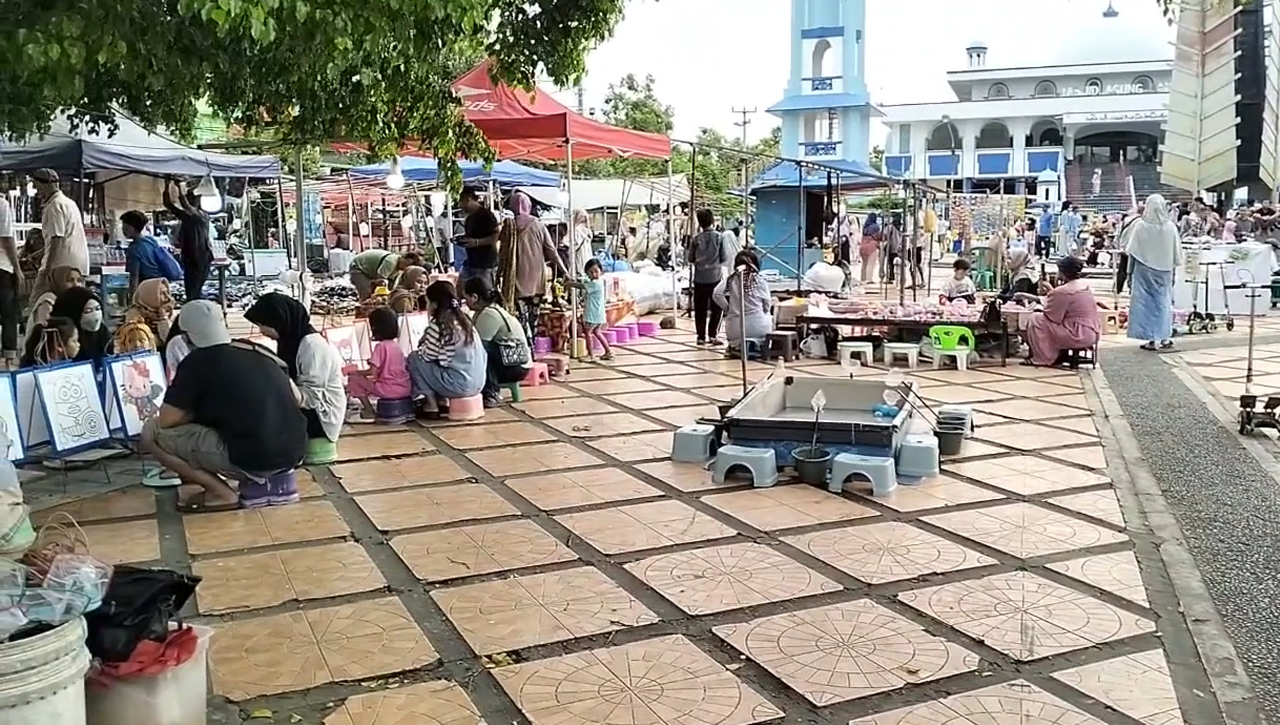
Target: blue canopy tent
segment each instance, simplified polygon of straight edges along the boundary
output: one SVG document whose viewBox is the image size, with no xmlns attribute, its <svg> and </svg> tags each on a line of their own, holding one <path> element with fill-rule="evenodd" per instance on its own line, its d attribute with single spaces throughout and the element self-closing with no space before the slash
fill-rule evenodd
<svg viewBox="0 0 1280 725">
<path fill-rule="evenodd" d="M 511 161 L 498 161 L 488 170 L 482 162 L 459 160 L 464 183 L 484 183 L 491 182 L 503 186 L 559 187 L 562 183 L 560 174 L 527 166 Z M 437 159 L 421 157 L 402 157 L 400 161 L 401 172 L 406 182 L 431 183 L 438 179 L 439 173 Z M 389 172 L 390 162 L 356 167 L 350 170 L 351 175 L 385 179 Z"/>
<path fill-rule="evenodd" d="M 829 181 L 833 190 L 852 191 L 881 188 L 901 181 L 878 173 L 859 161 L 802 162 L 779 160 L 759 174 L 750 185 L 750 194 L 756 198 L 755 237 L 760 256 L 762 269 L 770 269 L 798 280 L 809 267 L 823 258 L 821 247 L 806 248 L 807 239 L 815 237 L 814 231 L 821 229 L 828 204 L 825 196 Z"/>
</svg>

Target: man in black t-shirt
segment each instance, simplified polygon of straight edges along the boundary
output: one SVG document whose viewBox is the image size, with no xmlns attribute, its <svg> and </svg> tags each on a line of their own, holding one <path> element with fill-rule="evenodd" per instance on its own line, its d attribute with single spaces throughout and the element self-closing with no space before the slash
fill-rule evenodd
<svg viewBox="0 0 1280 725">
<path fill-rule="evenodd" d="M 209 276 L 214 257 L 209 236 L 209 218 L 199 206 L 199 198 L 189 193 L 179 183 L 176 195 L 172 193 L 174 179 L 166 179 L 163 197 L 164 207 L 179 220 L 179 224 L 176 239 L 183 270 L 183 281 L 186 301 L 201 299 L 203 287 Z"/>
<path fill-rule="evenodd" d="M 297 499 L 297 491 L 272 490 L 274 475 L 295 468 L 304 457 L 307 441 L 306 421 L 300 409 L 300 394 L 275 358 L 232 341 L 219 306 L 200 299 L 183 306 L 177 320 L 192 349 L 179 365 L 157 416 L 145 423 L 141 438 L 143 450 L 187 483 L 199 485 L 203 490 L 178 505 L 183 512 L 223 511 L 238 508 L 242 499 L 259 503 L 285 503 Z M 263 488 L 263 496 L 244 496 L 247 485 Z M 224 479 L 239 480 L 242 491 L 233 490 Z"/>
<path fill-rule="evenodd" d="M 471 278 L 484 278 L 492 289 L 496 289 L 496 272 L 498 265 L 497 240 L 500 227 L 499 221 L 492 211 L 482 205 L 477 190 L 469 188 L 463 190 L 459 205 L 466 214 L 462 244 L 467 250 L 467 256 L 458 279 L 458 290 Z"/>
</svg>

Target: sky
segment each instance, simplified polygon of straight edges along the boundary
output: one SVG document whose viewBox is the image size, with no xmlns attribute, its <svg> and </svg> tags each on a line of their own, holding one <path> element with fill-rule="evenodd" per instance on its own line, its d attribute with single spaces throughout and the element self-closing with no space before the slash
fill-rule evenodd
<svg viewBox="0 0 1280 725">
<path fill-rule="evenodd" d="M 625 16 L 612 37 L 589 55 L 585 92 L 585 107 L 601 107 L 609 85 L 628 73 L 654 75 L 659 98 L 675 108 L 675 138 L 689 141 L 701 127 L 711 127 L 727 135 L 741 134 L 733 109 L 758 109 L 747 129 L 751 141 L 766 135 L 778 122 L 764 110 L 781 99 L 789 74 L 790 0 L 630 0 Z M 990 59 L 993 66 L 1003 37 L 1018 45 L 1019 56 L 1036 37 L 1028 32 L 1046 18 L 1059 18 L 1064 15 L 1100 16 L 1108 0 L 867 0 L 866 59 L 868 89 L 877 105 L 954 100 L 945 81 L 945 72 L 965 66 L 965 45 L 978 38 L 991 46 Z M 1156 19 L 1155 0 L 1114 0 L 1115 9 Z M 556 92 L 556 98 L 575 108 L 577 95 L 570 90 Z M 873 142 L 879 143 L 886 131 L 873 128 Z"/>
</svg>

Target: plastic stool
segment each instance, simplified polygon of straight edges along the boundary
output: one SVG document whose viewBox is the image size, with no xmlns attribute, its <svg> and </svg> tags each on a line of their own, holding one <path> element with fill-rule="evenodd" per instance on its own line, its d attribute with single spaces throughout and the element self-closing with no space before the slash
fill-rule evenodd
<svg viewBox="0 0 1280 725">
<path fill-rule="evenodd" d="M 499 384 L 500 390 L 504 389 L 510 392 L 511 402 L 516 403 L 522 402 L 523 398 L 520 385 L 520 382 L 514 382 Z"/>
<path fill-rule="evenodd" d="M 1119 313 L 1117 311 L 1105 309 L 1098 309 L 1099 326 L 1101 333 L 1105 335 L 1118 334 L 1121 330 Z"/>
<path fill-rule="evenodd" d="M 909 368 L 914 370 L 917 367 L 920 347 L 918 343 L 883 343 L 883 358 L 885 366 L 891 365 L 896 356 L 906 356 Z"/>
<path fill-rule="evenodd" d="M 644 336 L 658 336 L 660 329 L 660 323 L 653 321 L 643 321 L 644 320 L 636 322 L 638 334 Z"/>
<path fill-rule="evenodd" d="M 453 398 L 449 399 L 447 418 L 452 421 L 464 421 L 475 420 L 483 417 L 485 413 L 482 397 L 479 393 L 475 395 L 461 398 Z"/>
<path fill-rule="evenodd" d="M 545 363 L 548 367 L 550 375 L 558 377 L 569 375 L 571 369 L 569 358 L 561 354 L 553 353 L 539 358 L 539 361 Z"/>
<path fill-rule="evenodd" d="M 522 383 L 528 386 L 536 387 L 550 382 L 549 366 L 543 362 L 535 362 L 530 365 L 527 375 Z"/>
<path fill-rule="evenodd" d="M 628 329 L 629 337 L 631 340 L 635 340 L 640 337 L 639 326 L 637 322 L 628 322 L 621 325 Z"/>
<path fill-rule="evenodd" d="M 582 337 L 578 337 L 574 346 L 574 357 L 579 358 L 587 357 L 588 353 L 588 344 L 586 339 Z"/>
<path fill-rule="evenodd" d="M 793 331 L 779 331 L 766 333 L 763 355 L 764 360 L 771 360 L 781 356 L 788 363 L 799 359 L 799 346 L 797 333 Z"/>
<path fill-rule="evenodd" d="M 949 422 L 962 427 L 966 430 L 966 437 L 972 437 L 974 430 L 974 412 L 971 406 L 957 405 L 942 405 L 937 410 L 937 418 L 940 425 Z"/>
<path fill-rule="evenodd" d="M 968 368 L 968 361 L 970 354 L 976 350 L 976 340 L 972 331 L 967 327 L 948 325 L 936 325 L 929 328 L 928 334 L 932 347 L 933 367 L 938 370 L 941 366 L 943 357 L 950 356 L 954 358 L 958 369 L 965 372 Z"/>
<path fill-rule="evenodd" d="M 846 453 L 835 455 L 832 466 L 828 490 L 833 493 L 841 493 L 844 489 L 844 482 L 852 475 L 859 474 L 868 478 L 871 482 L 873 496 L 880 497 L 887 495 L 898 486 L 893 458 L 868 456 Z"/>
<path fill-rule="evenodd" d="M 612 329 L 603 330 L 603 336 L 606 342 L 610 345 L 614 345 L 618 344 L 618 336 L 616 331 Z M 595 341 L 593 337 L 593 344 Z"/>
<path fill-rule="evenodd" d="M 719 448 L 716 454 L 713 470 L 713 482 L 720 484 L 725 483 L 726 475 L 739 466 L 745 467 L 751 475 L 753 486 L 757 488 L 771 487 L 777 483 L 779 477 L 777 468 L 775 451 L 770 448 L 752 448 L 735 445 L 727 445 Z"/>
<path fill-rule="evenodd" d="M 704 464 L 712 459 L 715 455 L 715 428 L 709 425 L 693 424 L 684 426 L 674 432 L 671 459 L 676 462 Z"/>
<path fill-rule="evenodd" d="M 535 355 L 546 354 L 552 352 L 552 342 L 551 338 L 543 336 L 534 336 L 534 347 L 533 351 Z"/>
<path fill-rule="evenodd" d="M 301 499 L 297 488 L 296 469 L 288 470 L 265 476 L 265 482 L 246 477 L 238 478 L 237 485 L 241 508 L 253 509 L 295 503 Z"/>
<path fill-rule="evenodd" d="M 897 472 L 904 476 L 926 478 L 937 476 L 940 472 L 939 463 L 940 459 L 938 439 L 931 433 L 924 434 L 910 434 L 905 437 L 898 451 Z"/>
<path fill-rule="evenodd" d="M 838 356 L 837 360 L 843 366 L 847 360 L 852 360 L 855 355 L 859 356 L 863 365 L 871 365 L 874 361 L 874 343 L 865 341 L 845 341 L 837 344 Z"/>
<path fill-rule="evenodd" d="M 414 406 L 411 398 L 381 398 L 376 401 L 375 409 L 376 421 L 381 424 L 393 425 L 406 423 L 414 418 Z"/>
<path fill-rule="evenodd" d="M 632 338 L 630 331 L 626 326 L 615 326 L 609 331 L 615 334 L 616 343 L 621 344 L 629 342 Z"/>
<path fill-rule="evenodd" d="M 305 465 L 325 465 L 335 462 L 338 456 L 337 443 L 326 438 L 321 437 L 308 440 L 304 461 Z"/>
</svg>

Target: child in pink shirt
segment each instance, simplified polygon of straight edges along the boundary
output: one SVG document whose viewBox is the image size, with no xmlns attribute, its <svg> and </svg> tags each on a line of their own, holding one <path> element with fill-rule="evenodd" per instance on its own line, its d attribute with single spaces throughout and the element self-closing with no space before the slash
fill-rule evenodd
<svg viewBox="0 0 1280 725">
<path fill-rule="evenodd" d="M 371 422 L 375 417 L 373 399 L 398 399 L 411 397 L 412 387 L 405 356 L 398 344 L 399 326 L 396 314 L 389 307 L 378 307 L 371 311 L 368 322 L 374 344 L 368 370 L 351 372 L 348 376 L 348 394 L 351 399 L 359 401 L 362 408 L 357 422 Z"/>
</svg>

